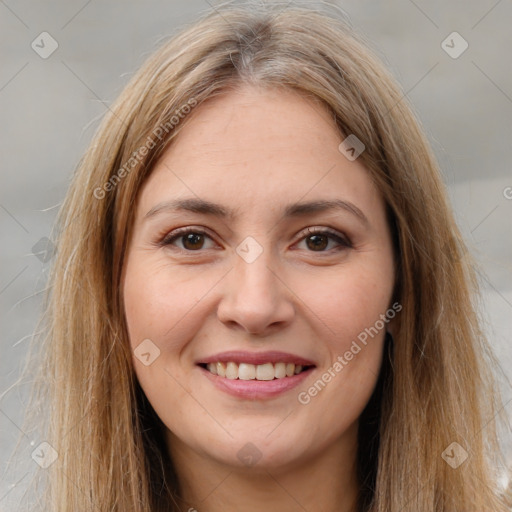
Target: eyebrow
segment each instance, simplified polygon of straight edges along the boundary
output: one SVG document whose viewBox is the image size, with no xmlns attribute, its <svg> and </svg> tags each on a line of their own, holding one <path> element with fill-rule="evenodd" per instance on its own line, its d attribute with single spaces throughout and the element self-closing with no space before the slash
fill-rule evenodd
<svg viewBox="0 0 512 512">
<path fill-rule="evenodd" d="M 197 198 L 187 198 L 183 199 L 166 201 L 158 204 L 149 210 L 145 215 L 145 219 L 156 216 L 161 213 L 170 213 L 174 212 L 185 211 L 218 217 L 225 219 L 235 219 L 237 211 L 230 209 L 218 204 L 205 200 Z M 331 200 L 320 200 L 298 203 L 294 203 L 286 206 L 282 218 L 288 218 L 299 217 L 309 214 L 339 210 L 342 210 L 352 214 L 364 224 L 369 225 L 368 219 L 360 209 L 352 203 L 339 199 Z"/>
</svg>

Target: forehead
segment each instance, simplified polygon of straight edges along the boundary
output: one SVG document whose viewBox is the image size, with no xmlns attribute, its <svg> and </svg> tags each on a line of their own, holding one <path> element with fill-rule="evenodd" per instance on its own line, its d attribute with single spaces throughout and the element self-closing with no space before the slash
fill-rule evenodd
<svg viewBox="0 0 512 512">
<path fill-rule="evenodd" d="M 141 192 L 140 202 L 146 213 L 156 202 L 175 197 L 194 195 L 201 198 L 227 204 L 238 210 L 295 202 L 302 198 L 309 200 L 343 197 L 361 202 L 368 207 L 379 200 L 379 195 L 360 160 L 350 161 L 337 149 L 345 136 L 339 133 L 332 114 L 317 101 L 291 90 L 249 87 L 248 86 L 212 99 L 194 109 L 187 121 L 158 162 Z"/>
<path fill-rule="evenodd" d="M 333 117 L 319 101 L 290 89 L 249 86 L 245 86 L 208 100 L 193 111 L 187 123 L 177 136 L 168 154 L 178 156 L 183 152 L 197 151 L 196 158 L 217 158 L 226 163 L 238 164 L 241 157 L 251 153 L 254 160 L 259 158 L 266 159 L 269 154 L 288 153 L 290 148 L 296 148 L 298 144 L 308 143 L 304 149 L 314 151 L 331 144 L 336 149 L 339 136 Z"/>
</svg>

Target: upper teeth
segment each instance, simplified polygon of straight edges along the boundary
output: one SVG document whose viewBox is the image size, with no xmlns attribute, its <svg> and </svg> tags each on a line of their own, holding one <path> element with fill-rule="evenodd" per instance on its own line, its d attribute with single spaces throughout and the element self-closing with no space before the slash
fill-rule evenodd
<svg viewBox="0 0 512 512">
<path fill-rule="evenodd" d="M 231 362 L 225 363 L 223 362 L 207 363 L 207 368 L 212 374 L 230 379 L 251 380 L 260 380 L 264 381 L 279 378 L 290 377 L 301 372 L 304 366 L 291 363 L 287 363 L 281 362 L 273 364 L 269 363 L 258 365 Z"/>
</svg>

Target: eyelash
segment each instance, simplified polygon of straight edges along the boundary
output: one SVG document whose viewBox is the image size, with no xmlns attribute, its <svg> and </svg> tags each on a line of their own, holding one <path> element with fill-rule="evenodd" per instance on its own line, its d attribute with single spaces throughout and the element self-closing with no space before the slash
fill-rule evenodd
<svg viewBox="0 0 512 512">
<path fill-rule="evenodd" d="M 299 242 L 301 242 L 309 236 L 316 235 L 325 235 L 337 242 L 341 247 L 325 251 L 307 251 L 309 252 L 330 253 L 328 252 L 337 251 L 353 247 L 349 239 L 341 236 L 336 232 L 332 230 L 324 228 L 307 228 Z M 204 235 L 212 240 L 212 237 L 204 230 L 200 228 L 192 228 L 188 227 L 178 229 L 166 235 L 158 245 L 167 247 L 175 241 L 189 234 L 195 234 Z M 176 247 L 176 249 L 184 253 L 198 253 L 202 252 L 202 248 L 195 251 Z"/>
</svg>

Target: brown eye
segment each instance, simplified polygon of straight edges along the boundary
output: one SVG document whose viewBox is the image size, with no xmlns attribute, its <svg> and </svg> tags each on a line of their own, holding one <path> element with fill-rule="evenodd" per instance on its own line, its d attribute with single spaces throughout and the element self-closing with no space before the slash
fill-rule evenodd
<svg viewBox="0 0 512 512">
<path fill-rule="evenodd" d="M 316 234 L 306 237 L 306 243 L 309 249 L 316 251 L 318 250 L 323 251 L 328 245 L 329 237 L 323 234 Z"/>
<path fill-rule="evenodd" d="M 204 248 L 206 239 L 211 239 L 211 237 L 201 230 L 197 229 L 188 229 L 186 230 L 176 231 L 170 234 L 162 241 L 162 245 L 166 246 L 171 245 L 177 245 L 175 242 L 181 239 L 181 247 L 179 244 L 178 248 L 184 251 L 198 251 Z M 212 247 L 206 247 L 207 249 Z"/>
<path fill-rule="evenodd" d="M 182 236 L 183 242 L 183 246 L 187 249 L 192 250 L 201 249 L 204 244 L 204 235 L 197 233 L 189 233 L 189 234 Z"/>
<path fill-rule="evenodd" d="M 301 243 L 304 242 L 308 251 L 313 252 L 328 252 L 331 250 L 340 250 L 352 247 L 351 243 L 348 239 L 337 233 L 329 230 L 308 228 L 306 232 L 306 236 L 301 239 Z M 335 246 L 330 249 L 328 247 L 331 241 L 335 241 Z"/>
</svg>

